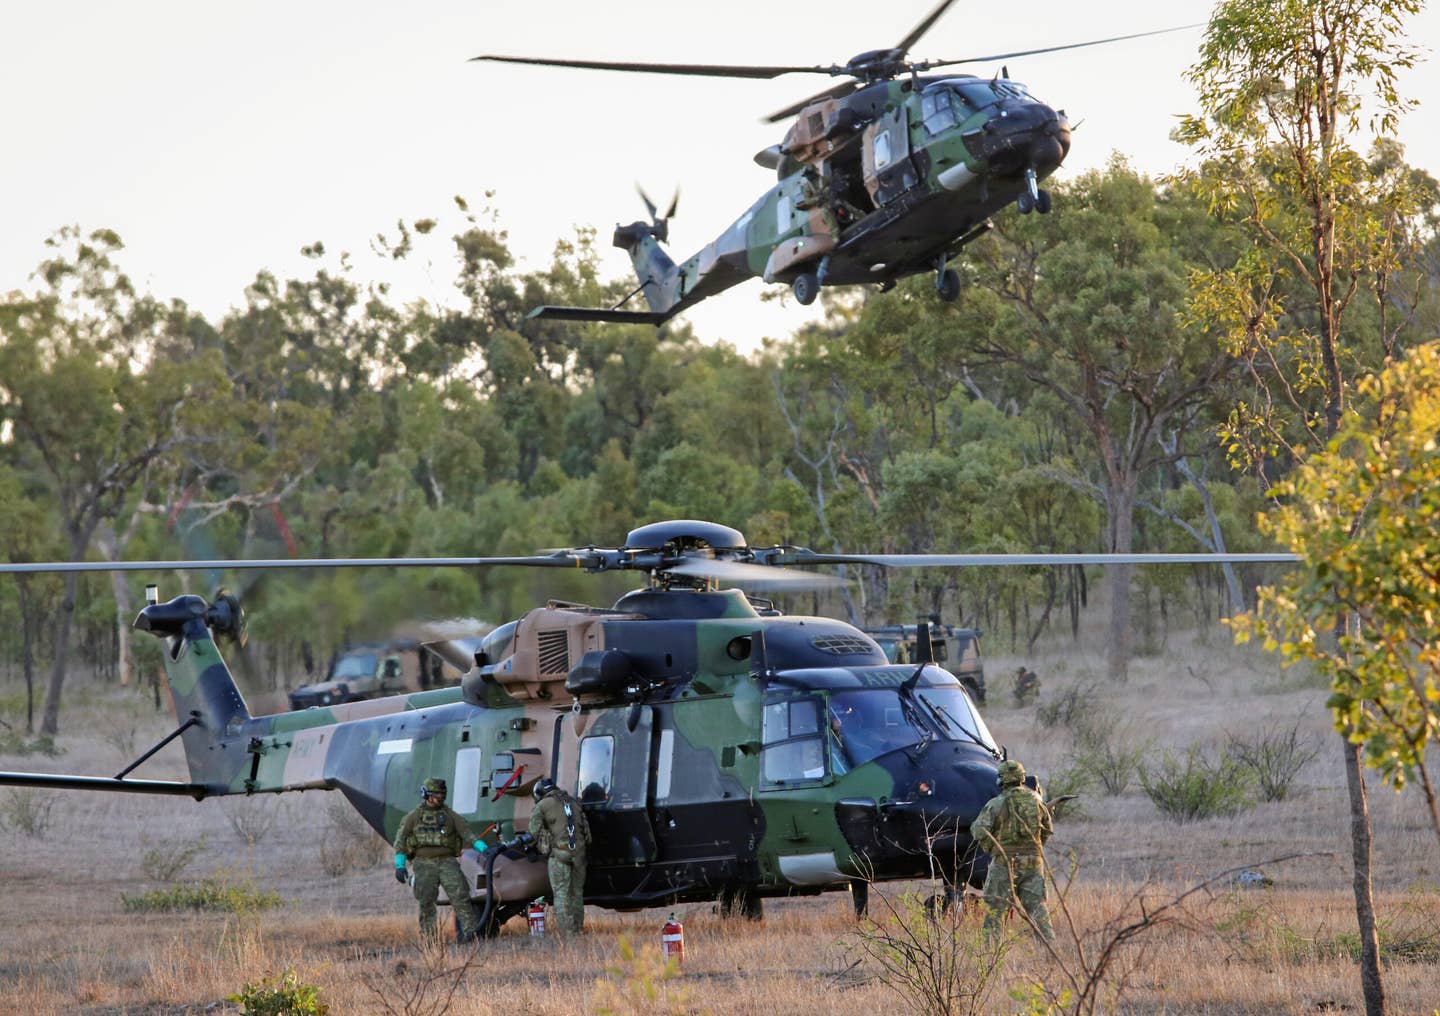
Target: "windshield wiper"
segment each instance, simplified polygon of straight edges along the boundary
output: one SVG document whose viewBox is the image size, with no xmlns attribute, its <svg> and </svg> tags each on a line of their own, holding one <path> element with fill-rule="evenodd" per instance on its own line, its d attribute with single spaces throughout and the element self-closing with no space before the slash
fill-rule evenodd
<svg viewBox="0 0 1440 1016">
<path fill-rule="evenodd" d="M 948 733 L 950 723 L 957 728 L 969 739 L 992 754 L 994 754 L 994 749 L 952 715 L 946 707 L 937 703 L 933 703 L 921 696 L 921 700 L 933 711 L 939 714 L 943 722 L 947 720 L 946 728 Z"/>
</svg>

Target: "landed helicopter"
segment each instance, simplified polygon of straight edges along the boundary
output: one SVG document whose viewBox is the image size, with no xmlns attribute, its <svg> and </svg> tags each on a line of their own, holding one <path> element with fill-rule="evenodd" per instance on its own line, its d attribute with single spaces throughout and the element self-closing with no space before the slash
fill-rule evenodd
<svg viewBox="0 0 1440 1016">
<path fill-rule="evenodd" d="M 593 833 L 585 890 L 586 904 L 625 910 L 685 901 L 719 900 L 723 912 L 759 917 L 763 898 L 849 888 L 862 912 L 869 881 L 942 875 L 949 886 L 980 885 L 988 862 L 969 839 L 968 826 L 997 788 L 997 768 L 1005 754 L 957 678 L 936 664 L 927 625 L 919 626 L 913 661 L 892 665 L 874 639 L 840 620 L 783 615 L 770 603 L 720 583 L 806 588 L 835 579 L 779 568 L 847 564 L 899 567 L 1218 560 L 1215 555 L 844 555 L 791 547 L 751 548 L 738 530 L 709 522 L 682 520 L 642 525 L 617 549 L 585 547 L 531 557 L 88 563 L 0 565 L 0 572 L 388 566 L 526 566 L 644 573 L 648 582 L 607 609 L 553 600 L 481 639 L 429 645 L 466 672 L 459 687 L 252 717 L 216 643 L 244 631 L 237 600 L 184 595 L 163 602 L 152 585 L 134 627 L 166 641 L 165 670 L 179 727 L 114 778 L 0 772 L 0 785 L 205 797 L 337 789 L 377 832 L 391 839 L 425 779 L 438 775 L 450 783 L 450 804 L 499 848 L 460 859 L 489 934 L 549 888 L 546 866 L 520 846 L 535 780 L 548 776 L 581 800 Z M 190 782 L 135 779 L 129 773 L 176 737 L 183 742 Z M 1226 555 L 1235 560 L 1294 560 L 1290 555 Z"/>
<path fill-rule="evenodd" d="M 1091 46 L 1182 30 L 1176 28 L 993 55 L 944 60 L 910 61 L 910 50 L 955 1 L 942 0 L 894 47 L 863 52 L 845 63 L 826 66 L 754 66 L 600 61 L 493 55 L 476 56 L 473 60 L 614 71 L 758 79 L 797 73 L 823 74 L 848 79 L 768 116 L 771 124 L 796 116 L 781 142 L 756 153 L 755 162 L 777 174 L 777 183 L 711 242 L 678 266 L 664 248 L 676 202 L 662 215 L 641 191 L 651 219 L 616 227 L 612 243 L 629 254 L 640 286 L 614 309 L 542 305 L 530 313 L 539 318 L 660 324 L 702 300 L 754 277 L 790 285 L 797 303 L 811 305 L 823 286 L 875 283 L 884 291 L 906 276 L 933 271 L 938 298 L 953 302 L 961 292 L 960 276 L 946 264 L 991 228 L 989 217 L 1013 202 L 1022 213 L 1051 211 L 1052 196 L 1038 185 L 1062 164 L 1072 144 L 1068 117 L 1035 98 L 1005 70 L 990 80 L 966 74 L 927 74 L 941 68 Z M 623 309 L 635 294 L 643 294 L 649 311 Z"/>
</svg>

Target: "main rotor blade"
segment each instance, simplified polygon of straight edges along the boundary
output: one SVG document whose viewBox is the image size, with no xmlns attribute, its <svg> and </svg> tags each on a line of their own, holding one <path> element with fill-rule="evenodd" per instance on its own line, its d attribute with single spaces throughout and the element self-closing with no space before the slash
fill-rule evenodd
<svg viewBox="0 0 1440 1016">
<path fill-rule="evenodd" d="M 1256 563 L 1296 563 L 1302 559 L 1299 555 L 1288 553 L 1070 553 L 913 554 L 873 555 L 811 554 L 807 552 L 781 561 L 787 565 L 869 564 L 895 568 L 1057 565 L 1094 565 L 1117 564 L 1152 565 L 1163 564 Z"/>
<path fill-rule="evenodd" d="M 479 558 L 473 557 L 304 559 L 290 559 L 89 562 L 0 563 L 0 574 L 11 573 L 124 572 L 178 570 L 187 571 L 225 569 L 242 570 L 259 569 L 338 568 L 363 567 L 459 567 L 518 566 L 582 569 L 590 562 L 591 558 L 570 554 L 548 556 Z"/>
<path fill-rule="evenodd" d="M 1019 57 L 1088 47 L 1133 39 L 1172 33 L 1206 26 L 1200 23 L 1169 28 L 1062 45 L 1003 53 L 940 61 L 927 61 L 916 65 L 916 69 L 921 71 L 936 68 L 968 63 L 986 62 Z"/>
<path fill-rule="evenodd" d="M 794 115 L 811 103 L 830 98 L 841 98 L 850 94 L 860 87 L 859 83 L 853 80 L 847 80 L 782 109 L 764 118 L 764 122 L 775 123 L 786 119 Z"/>
<path fill-rule="evenodd" d="M 695 558 L 686 560 L 667 569 L 669 573 L 732 581 L 751 589 L 799 591 L 833 588 L 845 583 L 837 577 L 815 573 L 788 572 L 772 567 L 718 559 Z"/>
<path fill-rule="evenodd" d="M 781 75 L 793 73 L 809 73 L 832 74 L 840 72 L 838 68 L 815 66 L 771 66 L 737 65 L 683 64 L 537 58 L 497 55 L 483 55 L 471 58 L 469 62 L 486 61 L 599 70 L 756 79 L 772 79 Z"/>
<path fill-rule="evenodd" d="M 898 43 L 896 47 L 900 55 L 906 54 L 946 11 L 953 4 L 954 0 L 943 0 Z"/>
</svg>

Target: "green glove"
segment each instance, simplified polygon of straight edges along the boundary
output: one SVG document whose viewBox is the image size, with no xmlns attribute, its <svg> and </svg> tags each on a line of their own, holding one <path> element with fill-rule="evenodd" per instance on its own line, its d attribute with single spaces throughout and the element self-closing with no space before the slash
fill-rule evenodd
<svg viewBox="0 0 1440 1016">
<path fill-rule="evenodd" d="M 485 854 L 488 848 L 483 839 L 478 839 L 474 842 L 473 846 L 477 853 L 482 855 Z"/>
<path fill-rule="evenodd" d="M 396 853 L 395 858 L 395 873 L 397 881 L 403 883 L 408 881 L 406 869 L 406 855 L 403 853 Z"/>
</svg>

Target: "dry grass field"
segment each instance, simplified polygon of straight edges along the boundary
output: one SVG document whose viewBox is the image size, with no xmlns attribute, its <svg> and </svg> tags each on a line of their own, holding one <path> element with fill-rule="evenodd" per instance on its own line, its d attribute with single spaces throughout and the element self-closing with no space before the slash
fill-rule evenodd
<svg viewBox="0 0 1440 1016">
<path fill-rule="evenodd" d="M 162 1014 L 236 1012 L 225 996 L 289 968 L 320 989 L 332 1013 L 411 1012 L 559 1014 L 603 1011 L 728 1014 L 925 1012 L 880 980 L 877 964 L 863 958 L 847 894 L 767 902 L 764 922 L 722 921 L 707 904 L 681 907 L 688 954 L 683 976 L 664 982 L 653 959 L 667 910 L 618 915 L 591 909 L 583 939 L 532 944 L 518 921 L 480 949 L 426 953 L 415 942 L 413 900 L 390 876 L 383 843 L 358 829 L 335 795 L 317 793 L 259 800 L 188 801 L 75 792 L 25 798 L 0 789 L 0 922 L 0 1013 Z M 1179 823 L 1163 817 L 1135 779 L 1116 796 L 1093 784 L 1084 791 L 1081 811 L 1059 820 L 1049 856 L 1058 870 L 1075 873 L 1056 924 L 1068 928 L 1054 957 L 1018 933 L 975 1012 L 1034 1012 L 1015 998 L 1041 985 L 1057 992 L 1117 927 L 1230 867 L 1263 868 L 1273 887 L 1242 888 L 1227 879 L 1197 894 L 1117 952 L 1097 1012 L 1204 1014 L 1362 1012 L 1355 961 L 1346 802 L 1339 750 L 1323 710 L 1324 692 L 1303 674 L 1281 673 L 1267 656 L 1233 649 L 1218 629 L 1203 645 L 1171 638 L 1162 655 L 1135 660 L 1128 684 L 1108 688 L 1099 654 L 1063 645 L 1029 663 L 1044 680 L 1040 702 L 1017 707 L 1009 694 L 1016 658 L 990 657 L 991 703 L 984 713 L 995 735 L 1056 791 L 1076 779 L 1085 728 L 1111 731 L 1110 746 L 1138 751 L 1152 769 L 1167 748 L 1180 757 L 1194 744 L 1213 752 L 1230 738 L 1289 732 L 1319 752 L 1298 772 L 1291 796 L 1226 817 Z M 1440 1012 L 1440 853 L 1417 794 L 1393 794 L 1372 781 L 1376 883 L 1393 1013 Z M 0 768 L 110 774 L 171 727 L 139 694 L 71 679 L 58 757 L 0 755 Z M 129 910 L 122 899 L 207 879 L 253 894 L 278 893 L 280 905 L 243 914 Z M 136 774 L 155 778 L 183 778 L 183 758 L 173 745 Z M 18 688 L 0 686 L 0 715 L 15 721 Z M 963 946 L 979 917 L 967 913 L 955 928 Z M 920 885 L 878 888 L 899 907 L 902 892 Z"/>
</svg>

